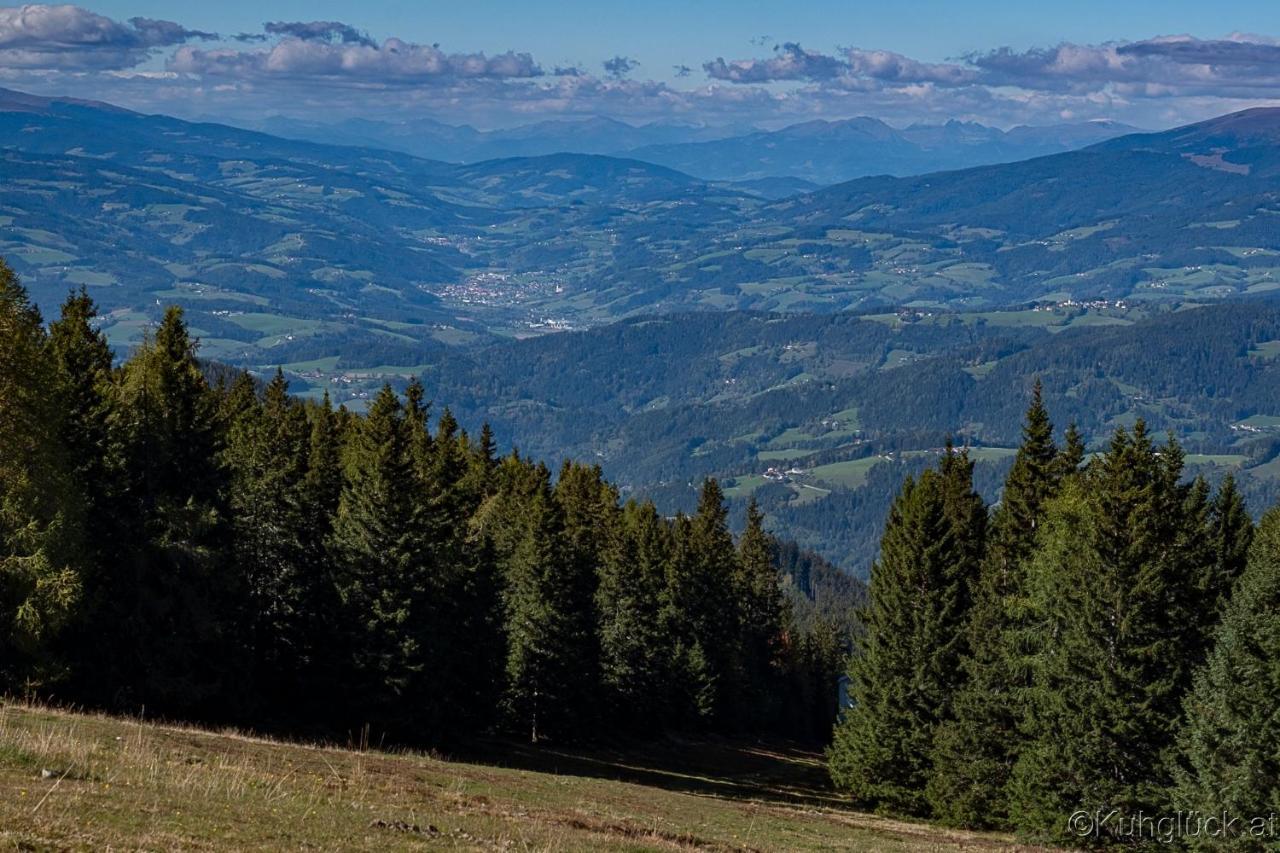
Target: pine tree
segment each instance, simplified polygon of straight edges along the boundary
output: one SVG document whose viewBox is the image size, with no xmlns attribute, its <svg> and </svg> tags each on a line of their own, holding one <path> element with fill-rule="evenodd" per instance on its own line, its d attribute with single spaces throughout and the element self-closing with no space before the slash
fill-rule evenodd
<svg viewBox="0 0 1280 853">
<path fill-rule="evenodd" d="M 748 505 L 746 527 L 739 541 L 737 567 L 734 589 L 741 635 L 739 642 L 743 662 L 744 690 L 736 698 L 739 725 L 758 729 L 776 724 L 780 711 L 780 663 L 786 619 L 785 601 L 781 591 L 779 574 L 774 564 L 772 538 L 763 530 L 763 516 L 753 498 Z"/>
<path fill-rule="evenodd" d="M 418 739 L 413 719 L 428 709 L 411 706 L 424 673 L 420 630 L 424 630 L 426 599 L 431 589 L 427 544 L 416 522 L 417 489 L 403 407 L 391 387 L 384 385 L 351 440 L 347 475 L 334 524 L 334 549 L 339 563 L 341 600 L 350 623 L 353 675 L 357 690 L 349 714 L 361 715 L 353 722 L 366 722 L 390 728 L 400 738 Z"/>
<path fill-rule="evenodd" d="M 67 453 L 56 438 L 69 432 L 56 390 L 58 374 L 54 360 L 48 357 L 41 317 L 12 271 L 0 261 L 0 691 L 16 693 L 44 685 L 63 674 L 54 652 L 56 636 L 77 613 L 83 573 L 76 533 L 82 517 L 81 501 L 66 463 Z"/>
<path fill-rule="evenodd" d="M 1194 527 L 1190 486 L 1181 483 L 1182 453 L 1172 441 L 1158 453 L 1140 421 L 1131 434 L 1118 430 L 1104 457 L 1092 463 L 1081 477 L 1071 479 L 1049 507 L 1041 538 L 1028 572 L 1029 621 L 1041 639 L 1030 660 L 1033 680 L 1024 727 L 1026 743 L 1015 767 L 1011 786 L 1013 819 L 1026 832 L 1063 836 L 1068 814 L 1078 809 L 1118 809 L 1125 814 L 1154 813 L 1162 806 L 1167 779 L 1160 755 L 1171 745 L 1200 630 L 1190 609 L 1205 550 Z"/>
<path fill-rule="evenodd" d="M 222 687 L 234 668 L 227 631 L 231 623 L 229 599 L 235 594 L 218 574 L 225 561 L 225 483 L 215 398 L 196 359 L 197 345 L 189 336 L 180 308 L 170 308 L 155 333 L 124 366 L 119 383 L 113 386 L 109 426 L 122 482 L 120 510 L 125 521 L 120 537 L 131 546 L 129 555 L 114 567 L 110 583 L 118 616 L 112 639 L 114 702 L 124 707 L 147 706 L 162 712 L 210 717 L 226 711 L 213 700 L 231 697 Z"/>
<path fill-rule="evenodd" d="M 670 532 L 651 503 L 639 504 L 630 501 L 624 508 L 620 526 L 605 550 L 596 597 L 603 691 L 608 701 L 608 716 L 622 732 L 651 733 L 671 719 L 674 711 L 666 697 L 671 685 L 671 668 L 675 653 L 669 634 L 664 630 L 658 618 L 673 544 Z"/>
<path fill-rule="evenodd" d="M 505 589 L 503 594 L 507 642 L 505 705 L 509 723 L 515 731 L 527 734 L 531 741 L 571 738 L 579 733 L 576 725 L 583 710 L 581 682 L 583 672 L 590 672 L 591 661 L 583 656 L 594 645 L 594 637 L 583 633 L 589 630 L 570 602 L 576 601 L 578 580 L 566 556 L 563 516 L 551 492 L 548 473 L 542 468 L 534 489 L 524 495 L 507 494 L 520 519 L 510 527 L 510 547 L 504 558 Z"/>
<path fill-rule="evenodd" d="M 1228 604 L 1207 665 L 1196 675 L 1195 686 L 1186 703 L 1185 722 L 1178 740 L 1179 765 L 1174 800 L 1178 808 L 1201 818 L 1229 815 L 1238 819 L 1226 837 L 1213 837 L 1206 833 L 1188 840 L 1198 847 L 1220 849 L 1263 850 L 1274 844 L 1274 839 L 1253 830 L 1252 818 L 1265 818 L 1280 811 L 1280 719 L 1275 712 L 1280 703 L 1280 626 L 1275 614 L 1280 611 L 1280 510 L 1273 509 L 1262 519 L 1244 571 Z"/>
<path fill-rule="evenodd" d="M 1058 491 L 1064 468 L 1063 458 L 1053 442 L 1053 429 L 1037 380 L 1023 426 L 1023 438 L 991 522 L 986 553 L 982 560 L 967 631 L 969 652 L 964 661 L 965 684 L 955 698 L 954 717 L 938 728 L 934 751 L 934 768 L 927 791 L 934 814 L 952 824 L 974 827 L 999 825 L 1006 817 L 1005 788 L 1020 746 L 1019 725 L 1024 713 L 1024 696 L 1030 677 L 1024 663 L 1026 631 L 1019 618 L 1021 601 L 1025 594 L 1025 562 L 1031 554 L 1047 501 Z"/>
<path fill-rule="evenodd" d="M 960 661 L 964 646 L 965 602 L 971 580 L 959 572 L 965 561 L 965 548 L 947 515 L 944 476 L 930 469 L 917 481 L 908 479 L 890 511 L 878 559 L 871 571 L 870 602 L 864 613 L 865 632 L 849 664 L 850 694 L 854 703 L 836 729 L 834 741 L 828 751 L 829 770 L 836 785 L 860 802 L 898 813 L 922 814 L 928 810 L 923 792 L 931 770 L 934 734 L 939 724 L 949 718 L 952 698 L 960 679 Z"/>
</svg>

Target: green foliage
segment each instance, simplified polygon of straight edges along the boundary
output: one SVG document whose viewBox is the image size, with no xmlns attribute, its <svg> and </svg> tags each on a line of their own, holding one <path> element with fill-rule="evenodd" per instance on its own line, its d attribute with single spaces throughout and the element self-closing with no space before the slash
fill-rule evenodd
<svg viewBox="0 0 1280 853">
<path fill-rule="evenodd" d="M 623 730 L 654 731 L 672 719 L 674 712 L 669 695 L 675 652 L 671 639 L 657 619 L 667 581 L 672 549 L 672 534 L 651 503 L 639 504 L 630 501 L 624 508 L 619 526 L 604 555 L 596 596 L 596 607 L 599 614 L 599 636 L 602 686 L 609 700 L 608 714 Z"/>
<path fill-rule="evenodd" d="M 0 683 L 16 690 L 43 686 L 60 674 L 57 663 L 49 653 L 56 635 L 74 615 L 83 582 L 76 547 L 82 510 L 65 449 L 59 443 L 65 417 L 59 406 L 57 371 L 46 350 L 46 337 L 39 314 L 11 270 L 0 261 Z"/>
<path fill-rule="evenodd" d="M 934 744 L 934 769 L 926 790 L 934 813 L 952 824 L 974 827 L 998 825 L 1006 819 L 1005 787 L 1020 747 L 1020 724 L 1024 716 L 1029 673 L 1026 663 L 1031 630 L 1025 621 L 1026 562 L 1033 550 L 1047 501 L 1057 492 L 1063 473 L 1078 466 L 1069 436 L 1067 448 L 1060 452 L 1053 442 L 1053 428 L 1042 400 L 1042 388 L 1037 380 L 1023 425 L 1023 440 L 1004 485 L 1000 505 L 995 509 L 974 592 L 974 604 L 966 630 L 970 651 L 963 663 L 966 681 L 955 697 L 953 718 L 940 725 Z"/>
<path fill-rule="evenodd" d="M 1225 838 L 1197 838 L 1200 847 L 1217 849 L 1266 850 L 1273 841 L 1249 829 L 1252 818 L 1264 818 L 1280 810 L 1280 721 L 1275 714 L 1280 701 L 1280 627 L 1275 615 L 1280 608 L 1280 510 L 1272 510 L 1261 522 L 1245 568 L 1227 607 L 1208 664 L 1200 671 L 1185 706 L 1186 719 L 1178 739 L 1175 802 L 1178 808 L 1204 816 L 1230 815 L 1239 819 Z"/>
<path fill-rule="evenodd" d="M 938 726 L 950 718 L 953 697 L 962 680 L 961 660 L 967 649 L 965 628 L 971 584 L 972 558 L 979 547 L 970 538 L 978 527 L 968 512 L 957 513 L 957 505 L 970 505 L 964 485 L 970 467 L 963 458 L 948 454 L 938 471 L 928 470 L 916 481 L 908 479 L 887 520 L 880 556 L 872 570 L 869 603 L 864 616 L 865 633 L 849 664 L 851 707 L 838 727 L 828 757 L 833 781 L 858 800 L 892 812 L 922 814 L 928 811 L 924 790 L 932 765 L 933 740 Z"/>
<path fill-rule="evenodd" d="M 1179 482 L 1183 457 L 1173 442 L 1158 453 L 1140 422 L 1131 434 L 1118 430 L 1108 450 L 1077 480 L 1070 481 L 1047 509 L 1043 534 L 1028 570 L 1028 620 L 1039 639 L 1030 660 L 1032 679 L 1024 734 L 1027 740 L 1014 772 L 1011 814 L 1019 826 L 1038 833 L 1065 836 L 1067 816 L 1080 808 L 1155 813 L 1164 803 L 1168 781 L 1161 755 L 1173 744 L 1182 699 L 1198 654 L 1205 620 L 1216 610 L 1198 606 L 1195 583 L 1207 561 L 1201 489 Z"/>
<path fill-rule="evenodd" d="M 784 696 L 780 684 L 782 643 L 788 621 L 778 570 L 773 559 L 772 540 L 764 530 L 763 517 L 753 500 L 748 507 L 746 528 L 739 540 L 734 599 L 740 603 L 739 618 L 744 690 L 734 701 L 746 719 L 756 715 L 767 719 L 779 714 Z"/>
</svg>

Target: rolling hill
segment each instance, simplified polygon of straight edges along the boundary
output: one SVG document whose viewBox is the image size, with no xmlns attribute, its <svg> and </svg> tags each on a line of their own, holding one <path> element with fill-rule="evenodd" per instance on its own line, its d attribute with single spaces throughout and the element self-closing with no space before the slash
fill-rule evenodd
<svg viewBox="0 0 1280 853">
<path fill-rule="evenodd" d="M 729 232 L 700 232 L 678 251 L 606 270 L 596 278 L 597 289 L 648 289 L 652 302 L 712 308 L 825 311 L 903 306 L 936 309 L 996 307 L 1044 301 L 1203 299 L 1270 291 L 1276 287 L 1280 255 L 1274 224 L 1280 189 L 1274 170 L 1280 110 L 1262 108 L 1159 134 L 1128 135 L 1084 149 L 1018 162 L 902 178 L 864 178 L 778 201 L 748 217 Z"/>
<path fill-rule="evenodd" d="M 515 336 L 599 324 L 638 314 L 679 310 L 768 310 L 822 312 L 906 307 L 973 310 L 1042 301 L 1200 299 L 1269 290 L 1280 267 L 1271 219 L 1277 203 L 1275 110 L 1255 110 L 1184 129 L 1119 137 L 1082 150 L 1016 162 L 902 178 L 872 177 L 815 190 L 794 178 L 712 183 L 666 166 L 602 155 L 554 154 L 457 165 L 374 149 L 293 141 L 233 128 L 138 114 L 101 104 L 3 93 L 0 97 L 0 153 L 12 178 L 0 191 L 0 247 L 47 307 L 71 286 L 88 285 L 113 314 L 113 340 L 133 341 L 160 301 L 179 301 L 199 314 L 200 328 L 220 356 L 250 365 L 309 362 L 338 355 L 337 343 L 358 339 L 364 366 L 419 365 L 421 348 L 495 333 Z M 812 123 L 781 131 L 840 149 L 849 133 L 899 149 L 953 150 L 953 140 L 995 138 L 985 129 L 956 124 L 898 131 L 869 119 L 835 124 Z M 997 137 L 1031 145 L 1065 145 L 1120 128 L 1014 129 Z M 274 318 L 235 322 L 238 312 Z"/>
<path fill-rule="evenodd" d="M 993 501 L 1020 436 L 1020 420 L 1035 378 L 1044 381 L 1047 405 L 1059 427 L 1075 422 L 1093 449 L 1103 447 L 1114 429 L 1143 418 L 1158 436 L 1170 431 L 1186 447 L 1192 468 L 1214 479 L 1233 469 L 1258 510 L 1280 495 L 1280 307 L 1274 298 L 1125 308 L 1075 307 L 1001 312 L 784 315 L 732 312 L 644 317 L 586 331 L 477 347 L 431 365 L 424 378 L 433 397 L 470 421 L 492 422 L 501 441 L 538 457 L 595 459 L 626 493 L 653 497 L 667 512 L 692 509 L 702 477 L 720 476 L 734 499 L 756 496 L 776 528 L 849 570 L 864 571 L 871 562 L 888 502 L 906 474 L 932 463 L 948 436 L 974 447 L 979 487 Z"/>
</svg>

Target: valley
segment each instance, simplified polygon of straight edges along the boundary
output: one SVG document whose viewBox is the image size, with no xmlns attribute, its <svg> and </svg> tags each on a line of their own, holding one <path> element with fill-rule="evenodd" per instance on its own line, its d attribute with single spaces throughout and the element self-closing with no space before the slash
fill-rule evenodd
<svg viewBox="0 0 1280 853">
<path fill-rule="evenodd" d="M 753 495 L 774 524 L 846 568 L 863 573 L 871 562 L 879 518 L 904 473 L 923 467 L 951 439 L 972 446 L 985 496 L 995 499 L 1016 435 L 1017 407 L 1038 375 L 1058 413 L 1077 424 L 1093 447 L 1139 416 L 1178 435 L 1211 478 L 1235 469 L 1258 506 L 1273 497 L 1274 333 L 1267 294 L 1280 286 L 1280 251 L 1271 222 L 1280 201 L 1280 111 L 1255 110 L 1164 133 L 1121 136 L 1039 159 L 903 178 L 871 177 L 775 199 L 733 181 L 704 181 L 668 167 L 596 154 L 546 154 L 456 165 L 377 149 L 290 140 L 224 126 L 141 115 L 94 102 L 0 95 L 0 152 L 10 179 L 0 189 L 0 249 L 46 310 L 80 286 L 102 306 L 102 328 L 121 356 L 137 345 L 168 304 L 182 305 L 205 358 L 265 375 L 281 367 L 296 393 L 363 411 L 380 386 L 423 377 L 437 408 L 492 423 L 500 442 L 546 457 L 595 459 L 628 493 L 655 498 L 666 512 L 690 508 L 701 476 L 721 476 L 738 508 Z M 1174 356 L 1184 345 L 1212 350 L 1216 374 L 1193 379 Z M 1171 355 L 1163 365 L 1149 363 L 1150 336 Z M 1103 380 L 1092 357 L 1113 358 Z"/>
</svg>

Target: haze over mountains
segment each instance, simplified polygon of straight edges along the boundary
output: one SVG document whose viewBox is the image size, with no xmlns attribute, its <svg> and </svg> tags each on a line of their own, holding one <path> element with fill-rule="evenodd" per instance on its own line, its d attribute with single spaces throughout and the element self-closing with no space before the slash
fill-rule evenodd
<svg viewBox="0 0 1280 853">
<path fill-rule="evenodd" d="M 1130 134 L 1034 159 L 917 175 L 867 177 L 805 192 L 801 179 L 708 180 L 662 164 L 598 154 L 562 153 L 455 164 L 377 148 L 316 143 L 132 112 L 101 104 L 4 92 L 0 94 L 0 250 L 48 311 L 73 287 L 84 285 L 104 310 L 103 326 L 121 353 L 137 342 L 167 304 L 182 304 L 207 358 L 264 372 L 282 366 L 297 392 L 361 407 L 379 384 L 425 374 L 438 403 L 493 422 L 500 440 L 545 456 L 593 457 L 630 493 L 653 495 L 666 510 L 688 505 L 692 481 L 708 473 L 724 477 L 733 497 L 760 496 L 771 520 L 848 568 L 865 567 L 874 540 L 840 534 L 856 518 L 858 531 L 874 531 L 905 470 L 925 464 L 951 431 L 979 447 L 981 481 L 997 484 L 1023 399 L 1010 392 L 1043 375 L 1054 410 L 1077 420 L 1094 446 L 1113 428 L 1141 417 L 1180 436 L 1205 470 L 1245 469 L 1245 488 L 1259 500 L 1275 495 L 1280 438 L 1279 327 L 1273 309 L 1233 303 L 1280 289 L 1280 110 L 1261 108 L 1161 133 Z M 948 135 L 994 138 L 983 128 L 909 128 L 917 148 L 957 157 Z M 858 131 L 900 147 L 908 132 L 847 123 L 807 128 L 818 146 Z M 1068 145 L 1073 131 L 1059 130 L 1051 144 Z"/>
<path fill-rule="evenodd" d="M 1037 127 L 1019 126 L 1006 131 L 973 122 L 950 121 L 935 125 L 918 123 L 899 130 L 869 116 L 837 121 L 815 120 L 772 130 L 651 123 L 640 127 L 601 117 L 540 122 L 515 128 L 485 131 L 423 119 L 400 123 L 354 119 L 325 124 L 273 116 L 254 128 L 284 137 L 324 143 L 386 148 L 431 159 L 469 163 L 484 160 L 571 152 L 626 157 L 664 165 L 706 180 L 745 181 L 772 178 L 791 178 L 824 185 L 874 174 L 907 175 L 1025 159 L 1074 149 L 1138 130 L 1116 122 L 1102 120 Z"/>
<path fill-rule="evenodd" d="M 1278 110 L 1254 110 L 1168 132 L 1122 136 L 1079 150 L 1022 161 L 905 177 L 869 177 L 771 201 L 792 179 L 766 179 L 750 184 L 708 181 L 641 160 L 568 153 L 455 165 L 377 149 L 299 142 L 214 124 L 194 124 L 90 103 L 0 94 L 0 140 L 10 179 L 1 192 L 3 249 L 44 301 L 79 283 L 95 285 L 107 307 L 143 310 L 158 299 L 187 298 L 203 309 L 229 302 L 256 308 L 321 337 L 331 324 L 406 322 L 452 324 L 500 334 L 599 323 L 632 314 L 679 309 L 842 310 L 991 308 L 1043 300 L 1205 298 L 1271 289 L 1278 268 L 1271 210 L 1276 208 Z"/>
</svg>

